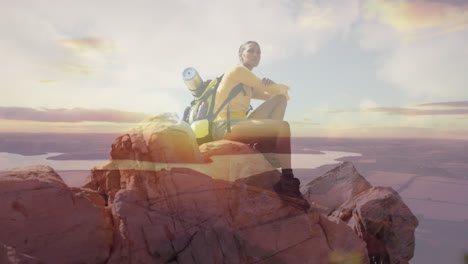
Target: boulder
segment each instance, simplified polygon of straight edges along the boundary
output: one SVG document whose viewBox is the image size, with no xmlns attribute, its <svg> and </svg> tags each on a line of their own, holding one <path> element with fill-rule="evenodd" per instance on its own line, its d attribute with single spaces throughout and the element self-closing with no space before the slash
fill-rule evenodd
<svg viewBox="0 0 468 264">
<path fill-rule="evenodd" d="M 286 204 L 272 191 L 241 183 L 213 179 L 209 176 L 185 169 L 156 172 L 157 182 L 153 187 L 158 196 L 147 197 L 145 193 L 134 189 L 122 189 L 116 194 L 112 208 L 116 227 L 119 231 L 114 250 L 108 263 L 328 263 L 331 255 L 336 252 L 355 253 L 362 257 L 362 263 L 368 263 L 366 245 L 344 223 L 336 224 L 314 212 L 304 212 Z"/>
<path fill-rule="evenodd" d="M 78 188 L 72 189 L 68 188 L 60 177 L 52 168 L 45 166 L 30 166 L 0 172 L 0 234 L 0 241 L 25 254 L 36 257 L 46 263 L 100 263 L 105 262 L 109 255 L 113 240 L 112 238 L 113 230 L 109 212 L 105 207 L 105 201 L 97 192 Z"/>
<path fill-rule="evenodd" d="M 206 173 L 215 179 L 242 182 L 246 184 L 263 188 L 273 191 L 274 184 L 279 181 L 280 175 L 279 171 L 270 164 L 265 158 L 263 154 L 255 150 L 248 145 L 239 142 L 227 140 L 221 140 L 206 143 L 200 146 L 200 150 L 203 158 L 206 162 Z"/>
<path fill-rule="evenodd" d="M 201 157 L 195 137 L 189 125 L 178 120 L 177 114 L 165 113 L 149 118 L 117 138 L 112 145 L 111 156 L 113 160 L 126 160 L 149 161 L 161 163 L 196 163 L 201 161 Z"/>
<path fill-rule="evenodd" d="M 121 188 L 121 181 L 120 172 L 118 168 L 111 159 L 110 160 L 93 168 L 87 178 L 87 183 L 82 187 L 94 190 L 103 195 L 106 199 L 108 203 L 112 203 L 114 199 L 115 195 Z"/>
<path fill-rule="evenodd" d="M 155 172 L 177 168 L 185 168 L 197 171 L 203 174 L 209 175 L 214 179 L 219 179 L 233 182 L 237 181 L 256 186 L 273 190 L 273 185 L 279 181 L 280 173 L 267 161 L 263 155 L 245 144 L 232 141 L 224 140 L 206 143 L 201 146 L 196 161 L 182 163 L 178 160 L 172 159 L 173 163 L 160 163 L 160 157 L 165 155 L 166 147 L 157 149 L 165 144 L 152 141 L 145 141 L 143 136 L 130 135 L 126 134 L 117 138 L 113 145 L 112 152 L 112 157 L 119 157 L 94 167 L 88 177 L 88 181 L 83 187 L 95 190 L 108 198 L 108 203 L 112 205 L 116 193 L 121 189 L 138 189 L 151 195 L 152 184 L 147 181 L 151 179 L 156 179 Z M 169 126 L 152 126 L 146 125 L 144 135 L 155 134 L 149 129 L 157 127 L 156 133 L 178 137 L 170 131 L 184 131 L 186 126 L 182 123 Z M 140 138 L 137 149 L 132 147 L 126 148 L 114 146 L 133 145 L 131 138 Z M 159 156 L 155 155 L 150 156 L 143 153 L 141 149 L 152 149 L 154 153 L 159 153 Z M 184 144 L 197 144 L 192 136 L 186 136 L 192 140 L 188 142 Z M 184 146 L 180 149 L 191 149 L 192 147 Z M 124 143 L 123 139 L 128 139 L 128 143 Z M 138 134 L 142 131 L 134 129 Z"/>
<path fill-rule="evenodd" d="M 367 248 L 371 262 L 380 263 L 409 263 L 409 260 L 413 257 L 415 242 L 414 232 L 418 224 L 418 220 L 404 203 L 396 191 L 389 187 L 372 187 L 363 192 L 344 203 L 334 211 L 331 215 L 339 218 L 350 226 L 367 244 Z"/>
<path fill-rule="evenodd" d="M 301 190 L 305 199 L 309 201 L 309 203 L 313 204 L 323 213 L 327 215 L 329 214 L 342 204 L 355 196 L 371 187 L 370 183 L 362 176 L 357 171 L 351 162 L 343 162 L 343 163 L 314 180 L 310 182 Z"/>
<path fill-rule="evenodd" d="M 119 137 L 112 146 L 112 160 L 95 168 L 92 172 L 86 186 L 107 197 L 107 204 L 111 208 L 115 227 L 114 248 L 108 263 L 279 263 L 328 263 L 330 255 L 337 252 L 356 252 L 363 257 L 363 263 L 367 263 L 367 253 L 365 245 L 344 223 L 336 224 L 321 216 L 316 212 L 296 209 L 280 198 L 273 187 L 281 175 L 265 158 L 261 153 L 242 143 L 225 140 L 203 144 L 195 159 L 183 159 L 178 153 L 179 149 L 185 152 L 197 146 L 191 130 L 185 131 L 187 124 L 173 122 L 161 117 L 152 121 L 171 125 L 145 125 Z M 337 238 L 343 236 L 351 238 L 344 243 Z M 183 131 L 191 135 L 181 135 L 178 131 Z M 178 141 L 180 137 L 191 139 Z"/>
</svg>

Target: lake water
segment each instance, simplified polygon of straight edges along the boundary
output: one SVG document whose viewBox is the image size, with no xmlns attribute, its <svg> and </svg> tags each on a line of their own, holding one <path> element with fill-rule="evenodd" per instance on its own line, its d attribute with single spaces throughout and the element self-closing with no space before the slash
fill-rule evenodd
<svg viewBox="0 0 468 264">
<path fill-rule="evenodd" d="M 12 153 L 0 152 L 0 170 L 4 170 L 9 168 L 33 165 L 47 165 L 51 167 L 55 170 L 90 170 L 95 166 L 106 161 L 104 160 L 47 160 L 48 157 L 56 156 L 63 153 L 49 153 L 41 155 L 26 156 Z M 323 154 L 292 154 L 292 167 L 300 169 L 313 169 L 328 164 L 336 164 L 341 163 L 337 159 L 344 157 L 355 156 L 362 156 L 358 153 L 332 151 L 322 151 Z"/>
<path fill-rule="evenodd" d="M 47 160 L 48 156 L 49 157 L 57 156 L 63 153 L 49 153 L 41 155 L 26 156 L 18 154 L 0 152 L 0 170 L 4 170 L 8 168 L 27 166 L 34 165 L 47 165 L 51 167 L 55 170 L 90 170 L 96 165 L 104 161 L 105 160 Z"/>
<path fill-rule="evenodd" d="M 317 168 L 323 165 L 332 164 L 337 164 L 343 162 L 336 160 L 344 157 L 363 156 L 359 153 L 346 152 L 330 151 L 320 151 L 324 154 L 292 154 L 292 167 L 296 169 L 312 169 Z"/>
</svg>

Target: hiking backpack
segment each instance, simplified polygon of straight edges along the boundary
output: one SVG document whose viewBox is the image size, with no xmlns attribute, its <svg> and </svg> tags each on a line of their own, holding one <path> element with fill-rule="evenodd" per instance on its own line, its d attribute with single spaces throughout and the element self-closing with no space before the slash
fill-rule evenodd
<svg viewBox="0 0 468 264">
<path fill-rule="evenodd" d="M 243 88 L 243 84 L 239 84 L 233 88 L 228 96 L 215 113 L 214 108 L 217 90 L 223 77 L 223 75 L 215 79 L 206 81 L 198 88 L 194 90 L 190 89 L 194 98 L 190 105 L 185 110 L 183 120 L 191 125 L 193 131 L 199 145 L 213 140 L 211 133 L 212 125 L 213 122 L 222 109 L 236 96 L 242 91 L 245 95 L 246 93 Z M 230 132 L 229 105 L 228 108 L 228 114 L 227 118 L 228 124 L 228 132 Z"/>
</svg>

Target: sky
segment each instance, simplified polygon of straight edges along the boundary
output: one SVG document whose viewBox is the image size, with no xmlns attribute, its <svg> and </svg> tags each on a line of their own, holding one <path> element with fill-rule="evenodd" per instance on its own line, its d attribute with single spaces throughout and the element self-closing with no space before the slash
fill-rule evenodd
<svg viewBox="0 0 468 264">
<path fill-rule="evenodd" d="M 0 132 L 118 133 L 126 130 L 147 117 L 164 112 L 176 112 L 180 115 L 193 98 L 182 80 L 182 70 L 194 66 L 204 80 L 216 77 L 237 63 L 239 45 L 248 40 L 256 40 L 262 48 L 262 61 L 253 71 L 260 78 L 266 77 L 291 87 L 286 119 L 290 122 L 293 136 L 330 137 L 416 137 L 468 139 L 468 0 L 427 1 L 388 0 L 350 0 L 334 1 L 277 0 L 195 1 L 183 0 L 161 1 L 87 1 L 51 0 L 9 1 L 0 0 L 0 57 L 4 65 L 0 78 Z M 252 106 L 258 106 L 261 102 L 256 100 Z"/>
</svg>

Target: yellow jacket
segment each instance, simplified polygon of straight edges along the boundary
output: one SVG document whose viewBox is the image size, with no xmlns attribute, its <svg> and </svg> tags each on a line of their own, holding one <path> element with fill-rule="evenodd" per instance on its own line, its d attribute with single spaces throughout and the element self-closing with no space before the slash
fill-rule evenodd
<svg viewBox="0 0 468 264">
<path fill-rule="evenodd" d="M 216 112 L 228 96 L 231 90 L 240 83 L 242 83 L 245 91 L 245 95 L 241 92 L 228 103 L 220 112 L 214 121 L 222 121 L 227 119 L 227 109 L 229 104 L 230 115 L 230 119 L 247 119 L 246 113 L 250 105 L 250 100 L 253 99 L 267 100 L 274 95 L 279 94 L 283 94 L 287 96 L 287 92 L 290 88 L 283 84 L 274 84 L 266 87 L 262 82 L 262 80 L 255 75 L 247 68 L 241 65 L 237 65 L 225 72 L 225 73 L 216 93 L 214 112 Z"/>
</svg>

